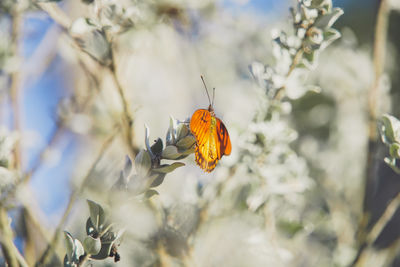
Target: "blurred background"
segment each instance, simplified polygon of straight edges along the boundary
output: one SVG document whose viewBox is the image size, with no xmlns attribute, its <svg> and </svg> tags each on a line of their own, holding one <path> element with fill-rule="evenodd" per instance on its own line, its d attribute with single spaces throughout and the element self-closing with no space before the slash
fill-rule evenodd
<svg viewBox="0 0 400 267">
<path fill-rule="evenodd" d="M 32 263 L 38 258 L 66 209 L 71 194 L 80 184 L 105 140 L 114 130 L 124 109 L 117 88 L 123 88 L 128 109 L 133 118 L 132 135 L 133 153 L 127 147 L 123 137 L 119 136 L 104 153 L 73 207 L 64 227 L 77 238 L 84 236 L 85 222 L 89 212 L 86 206 L 86 198 L 102 203 L 108 202 L 104 195 L 115 182 L 124 166 L 126 158 L 145 148 L 145 123 L 150 130 L 150 142 L 159 137 L 164 140 L 169 126 L 170 116 L 182 121 L 189 119 L 196 109 L 208 107 L 209 103 L 200 79 L 203 74 L 209 88 L 215 87 L 215 113 L 227 126 L 232 143 L 232 154 L 222 159 L 214 172 L 205 173 L 196 166 L 193 154 L 181 161 L 187 165 L 169 174 L 158 188 L 157 205 L 178 218 L 173 224 L 190 224 L 187 213 L 194 212 L 203 198 L 209 201 L 208 213 L 211 219 L 190 240 L 193 261 L 182 265 L 172 257 L 170 266 L 350 266 L 360 253 L 357 237 L 363 214 L 367 209 L 370 219 L 368 228 L 378 220 L 388 203 L 400 190 L 400 177 L 382 162 L 387 149 L 383 145 L 374 159 L 376 166 L 372 188 L 365 188 L 368 136 L 367 92 L 374 80 L 373 51 L 374 31 L 380 0 L 332 0 L 333 6 L 344 9 L 344 15 L 333 25 L 343 36 L 320 54 L 317 67 L 306 76 L 306 83 L 320 87 L 320 92 L 311 91 L 288 99 L 284 125 L 272 124 L 266 127 L 270 140 L 279 140 L 288 127 L 283 147 L 272 143 L 270 153 L 290 148 L 283 162 L 266 156 L 268 162 L 262 172 L 262 177 L 278 176 L 284 178 L 265 182 L 265 193 L 256 192 L 259 185 L 243 151 L 245 137 L 255 115 L 262 107 L 260 91 L 249 70 L 249 65 L 256 61 L 271 65 L 276 65 L 271 35 L 278 29 L 290 32 L 292 26 L 289 8 L 297 5 L 297 1 L 282 0 L 162 1 L 62 1 L 55 4 L 67 15 L 55 13 L 59 21 L 48 15 L 49 10 L 29 1 L 18 1 L 20 11 L 16 35 L 12 1 L 3 0 L 0 4 L 0 135 L 14 137 L 17 141 L 21 158 L 19 172 L 31 174 L 30 181 L 17 191 L 15 205 L 8 213 L 13 219 L 17 247 Z M 116 220 L 128 225 L 127 236 L 120 244 L 121 266 L 159 266 L 153 250 L 140 243 L 155 231 L 154 214 L 146 207 L 129 199 L 129 204 L 120 199 L 114 215 Z M 380 109 L 400 118 L 398 65 L 400 40 L 396 30 L 400 23 L 399 12 L 393 9 L 388 18 L 388 26 L 385 77 L 382 81 Z M 397 266 L 399 222 L 400 218 L 396 213 L 361 266 Z M 107 58 L 100 37 L 88 35 L 88 29 L 100 25 L 106 27 L 111 34 L 114 76 L 105 66 Z M 26 205 L 35 215 L 32 223 L 22 215 Z M 93 261 L 94 266 L 113 266 L 111 258 L 105 262 Z M 34 235 L 28 232 L 39 224 L 44 233 Z M 255 204 L 258 198 L 265 198 L 262 205 Z M 36 244 L 37 248 L 29 248 L 29 242 Z M 197 192 L 201 189 L 205 191 L 200 197 Z M 105 8 L 114 5 L 111 11 Z"/>
</svg>

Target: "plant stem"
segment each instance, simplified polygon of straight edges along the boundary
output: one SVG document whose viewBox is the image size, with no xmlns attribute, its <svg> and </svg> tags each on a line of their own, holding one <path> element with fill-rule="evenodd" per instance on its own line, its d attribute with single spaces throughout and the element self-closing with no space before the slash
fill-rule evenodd
<svg viewBox="0 0 400 267">
<path fill-rule="evenodd" d="M 375 35 L 373 53 L 373 62 L 375 75 L 373 83 L 368 93 L 368 98 L 369 126 L 369 134 L 370 140 L 376 140 L 377 137 L 376 122 L 378 114 L 379 94 L 379 86 L 382 75 L 384 71 L 385 59 L 386 42 L 387 38 L 388 24 L 388 17 L 390 9 L 389 4 L 387 0 L 382 0 L 379 8 L 375 30 Z"/>
<path fill-rule="evenodd" d="M 376 174 L 376 166 L 374 158 L 378 146 L 377 139 L 378 135 L 377 130 L 378 106 L 380 102 L 379 86 L 382 75 L 384 71 L 386 42 L 388 27 L 388 17 L 390 9 L 388 0 L 381 0 L 377 16 L 373 53 L 373 60 L 375 76 L 372 84 L 368 92 L 368 147 L 366 167 L 365 173 L 366 177 L 364 191 L 364 211 L 359 224 L 359 235 L 358 239 L 359 247 L 356 257 L 351 266 L 358 266 L 362 260 L 365 249 L 371 246 L 393 215 L 392 209 L 394 206 L 398 207 L 399 203 L 400 194 L 396 196 L 388 206 L 383 214 L 376 223 L 371 231 L 367 234 L 367 227 L 370 217 L 369 213 L 370 207 L 369 196 L 369 192 L 372 192 L 373 184 Z"/>
<path fill-rule="evenodd" d="M 18 263 L 17 258 L 15 254 L 13 240 L 13 234 L 9 221 L 6 209 L 2 206 L 0 206 L 0 242 L 3 254 L 5 258 L 5 260 L 9 267 L 19 267 Z"/>
<path fill-rule="evenodd" d="M 20 79 L 19 66 L 11 73 L 11 78 L 10 97 L 13 114 L 13 128 L 19 133 L 21 132 L 20 121 L 20 112 L 19 97 Z M 14 9 L 12 13 L 12 22 L 11 45 L 11 49 L 12 53 L 15 58 L 20 59 L 19 54 L 19 45 L 21 25 L 21 17 L 18 10 L 18 4 L 15 4 Z M 14 156 L 14 169 L 20 169 L 21 165 L 21 150 L 20 143 L 18 140 L 15 145 Z"/>
<path fill-rule="evenodd" d="M 400 206 L 400 191 L 391 201 L 387 206 L 385 210 L 373 227 L 365 236 L 365 242 L 361 245 L 356 258 L 351 266 L 362 266 L 363 259 L 365 254 L 366 250 L 372 246 L 375 241 L 379 236 Z"/>
<path fill-rule="evenodd" d="M 374 156 L 376 154 L 377 144 L 377 128 L 378 106 L 380 102 L 379 91 L 379 85 L 384 70 L 385 56 L 386 40 L 388 25 L 389 4 L 387 0 L 382 0 L 379 9 L 377 16 L 377 21 L 375 29 L 374 52 L 373 59 L 375 75 L 373 83 L 368 92 L 368 114 L 369 118 L 368 125 L 368 147 L 366 167 L 366 176 L 364 198 L 364 216 L 369 216 L 365 213 L 369 210 L 368 194 L 372 189 L 374 179 L 376 175 L 376 166 Z M 363 221 L 367 221 L 364 217 L 362 220 Z"/>
<path fill-rule="evenodd" d="M 112 56 L 113 62 L 110 68 L 113 80 L 116 86 L 122 103 L 123 109 L 123 119 L 122 117 L 123 122 L 125 139 L 128 147 L 129 156 L 134 160 L 135 156 L 138 152 L 138 150 L 134 147 L 133 142 L 133 128 L 132 130 L 133 123 L 133 119 L 131 115 L 130 115 L 128 103 L 122 86 L 118 78 L 117 73 L 115 66 L 114 60 L 114 55 Z"/>
</svg>

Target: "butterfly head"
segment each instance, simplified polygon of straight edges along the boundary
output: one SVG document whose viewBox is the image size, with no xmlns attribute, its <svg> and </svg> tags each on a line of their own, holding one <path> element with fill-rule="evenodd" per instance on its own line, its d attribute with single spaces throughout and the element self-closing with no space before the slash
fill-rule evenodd
<svg viewBox="0 0 400 267">
<path fill-rule="evenodd" d="M 208 110 L 213 117 L 215 117 L 215 113 L 212 105 L 211 103 L 208 108 Z"/>
</svg>

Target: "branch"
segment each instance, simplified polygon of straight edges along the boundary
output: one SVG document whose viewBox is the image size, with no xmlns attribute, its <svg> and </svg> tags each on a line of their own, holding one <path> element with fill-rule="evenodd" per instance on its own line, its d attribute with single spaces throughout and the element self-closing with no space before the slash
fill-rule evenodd
<svg viewBox="0 0 400 267">
<path fill-rule="evenodd" d="M 138 148 L 134 147 L 133 142 L 133 119 L 129 111 L 128 102 L 125 95 L 123 88 L 118 78 L 116 71 L 114 59 L 114 55 L 113 58 L 113 62 L 111 65 L 110 69 L 112 76 L 114 82 L 117 88 L 123 107 L 123 122 L 125 139 L 128 146 L 128 151 L 131 158 L 135 158 L 135 155 L 139 152 Z"/>
<path fill-rule="evenodd" d="M 19 67 L 11 73 L 11 78 L 10 97 L 13 115 L 13 126 L 16 131 L 20 132 L 21 128 L 20 121 L 20 107 L 19 98 L 20 78 Z M 12 22 L 11 45 L 11 51 L 14 57 L 19 58 L 19 45 L 21 25 L 21 17 L 18 10 L 18 4 L 16 4 L 12 13 Z M 20 143 L 18 140 L 15 145 L 14 156 L 14 165 L 15 169 L 19 169 L 21 166 L 21 148 Z"/>
<path fill-rule="evenodd" d="M 18 267 L 17 255 L 15 253 L 13 241 L 13 233 L 10 224 L 9 218 L 8 218 L 6 209 L 2 206 L 0 206 L 0 242 L 3 254 L 7 263 L 9 267 Z"/>
<path fill-rule="evenodd" d="M 378 112 L 377 108 L 380 101 L 379 92 L 379 83 L 384 70 L 386 40 L 388 25 L 389 4 L 387 0 L 382 0 L 379 9 L 377 16 L 377 23 L 375 29 L 374 54 L 374 62 L 375 78 L 373 83 L 368 92 L 368 113 L 369 119 L 368 126 L 369 124 L 368 134 L 369 138 L 368 143 L 368 147 L 366 167 L 366 177 L 364 197 L 364 212 L 367 211 L 369 206 L 368 201 L 368 194 L 371 190 L 375 172 L 374 156 L 376 152 L 377 144 L 377 116 Z M 365 223 L 368 215 L 365 212 L 361 221 Z M 360 228 L 365 228 L 362 224 Z"/>
<path fill-rule="evenodd" d="M 368 200 L 369 192 L 371 192 L 376 171 L 375 172 L 374 155 L 376 154 L 377 144 L 377 125 L 378 103 L 380 102 L 379 91 L 379 84 L 384 71 L 386 42 L 388 27 L 388 17 L 390 9 L 388 0 L 382 0 L 378 11 L 375 29 L 375 34 L 373 54 L 373 59 L 375 75 L 373 83 L 368 92 L 368 114 L 369 118 L 368 125 L 368 147 L 366 167 L 366 177 L 364 195 L 364 210 L 359 227 L 359 239 L 358 241 L 360 245 L 357 255 L 352 264 L 354 266 L 360 263 L 360 259 L 362 258 L 366 248 L 371 246 L 393 215 L 393 207 L 399 205 L 400 192 L 388 206 L 383 214 L 370 232 L 366 234 L 369 217 L 369 213 L 368 215 L 369 205 Z"/>
<path fill-rule="evenodd" d="M 55 22 L 63 28 L 63 30 L 68 31 L 71 25 L 71 21 L 69 17 L 65 14 L 65 12 L 61 9 L 54 3 L 49 3 L 39 2 L 35 4 L 37 4 L 39 8 L 46 12 Z"/>
<path fill-rule="evenodd" d="M 384 212 L 379 219 L 374 225 L 365 238 L 365 242 L 361 244 L 358 252 L 351 266 L 362 266 L 364 255 L 365 257 L 366 250 L 372 246 L 384 229 L 385 227 L 392 218 L 395 213 L 400 206 L 400 191 L 391 201 L 387 206 Z"/>
<path fill-rule="evenodd" d="M 379 9 L 377 16 L 377 21 L 375 29 L 375 35 L 373 53 L 373 62 L 374 66 L 375 78 L 372 86 L 368 92 L 368 98 L 369 126 L 369 139 L 375 141 L 377 138 L 377 132 L 376 128 L 379 98 L 379 85 L 383 72 L 384 72 L 385 58 L 386 43 L 388 27 L 388 17 L 390 9 L 389 2 L 386 0 L 382 0 Z"/>
<path fill-rule="evenodd" d="M 371 246 L 379 236 L 387 224 L 392 218 L 396 211 L 400 205 L 400 191 L 391 201 L 387 206 L 384 212 L 368 234 L 366 238 L 366 240 L 367 246 Z"/>
<path fill-rule="evenodd" d="M 14 252 L 16 256 L 18 262 L 20 266 L 21 267 L 29 267 L 29 266 L 25 259 L 19 251 L 17 247 L 16 247 L 14 243 L 13 242 L 13 246 Z"/>
</svg>

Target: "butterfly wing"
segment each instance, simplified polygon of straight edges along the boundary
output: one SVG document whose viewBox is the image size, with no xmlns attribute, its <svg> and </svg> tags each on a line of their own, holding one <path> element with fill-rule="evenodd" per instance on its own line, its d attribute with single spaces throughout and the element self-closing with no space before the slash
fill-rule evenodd
<svg viewBox="0 0 400 267">
<path fill-rule="evenodd" d="M 211 122 L 211 114 L 208 110 L 204 109 L 199 109 L 194 112 L 194 113 L 191 118 L 190 123 L 190 129 L 193 135 L 195 136 L 197 143 L 201 142 L 205 139 L 208 138 L 208 132 L 210 128 Z"/>
<path fill-rule="evenodd" d="M 230 155 L 231 151 L 231 143 L 229 135 L 227 130 L 225 126 L 222 121 L 218 118 L 216 118 L 216 128 L 215 137 L 218 141 L 218 145 L 217 147 L 218 151 L 219 159 L 224 155 Z"/>
<path fill-rule="evenodd" d="M 216 118 L 212 116 L 208 110 L 202 109 L 198 109 L 193 115 L 190 122 L 190 129 L 196 139 L 196 143 L 195 154 L 196 163 L 206 172 L 211 172 L 215 167 L 219 160 L 221 156 L 218 147 L 219 147 L 215 124 L 216 124 Z"/>
</svg>

